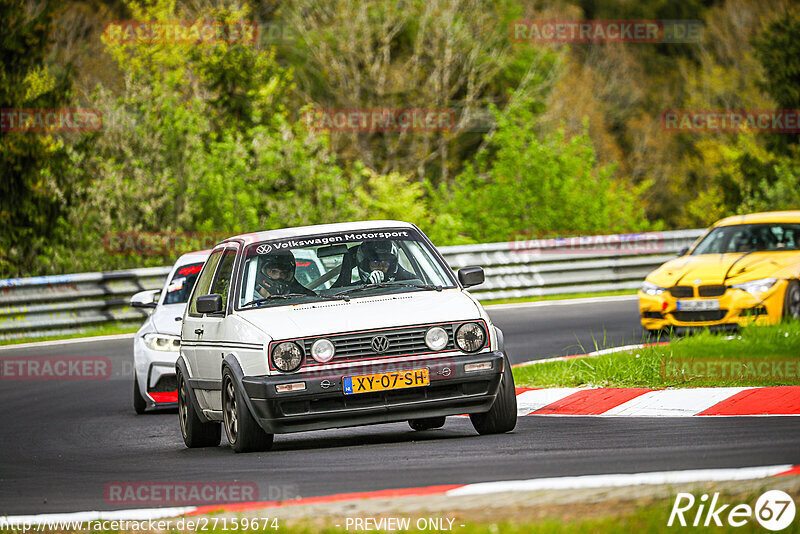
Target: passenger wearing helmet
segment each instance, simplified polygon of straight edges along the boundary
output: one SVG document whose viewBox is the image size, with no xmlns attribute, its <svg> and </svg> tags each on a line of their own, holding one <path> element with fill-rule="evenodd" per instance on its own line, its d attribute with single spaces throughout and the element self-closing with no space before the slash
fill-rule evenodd
<svg viewBox="0 0 800 534">
<path fill-rule="evenodd" d="M 398 265 L 398 257 L 396 245 L 391 241 L 366 241 L 359 246 L 356 256 L 356 260 L 360 279 L 365 283 L 377 283 L 417 279 L 414 275 Z"/>
<path fill-rule="evenodd" d="M 296 266 L 294 255 L 288 250 L 279 250 L 260 259 L 262 263 L 256 285 L 256 291 L 263 297 L 293 293 L 315 295 L 314 292 L 300 284 L 294 277 Z"/>
</svg>

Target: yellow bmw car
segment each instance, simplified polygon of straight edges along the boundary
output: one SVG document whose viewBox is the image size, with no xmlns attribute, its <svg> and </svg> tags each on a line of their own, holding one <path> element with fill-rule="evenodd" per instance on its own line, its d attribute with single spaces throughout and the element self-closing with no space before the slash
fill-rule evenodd
<svg viewBox="0 0 800 534">
<path fill-rule="evenodd" d="M 728 217 L 717 222 L 681 256 L 667 262 L 647 276 L 638 295 L 642 327 L 650 331 L 672 328 L 678 330 L 697 328 L 724 329 L 753 324 L 772 324 L 786 317 L 800 318 L 800 211 L 782 211 Z"/>
</svg>

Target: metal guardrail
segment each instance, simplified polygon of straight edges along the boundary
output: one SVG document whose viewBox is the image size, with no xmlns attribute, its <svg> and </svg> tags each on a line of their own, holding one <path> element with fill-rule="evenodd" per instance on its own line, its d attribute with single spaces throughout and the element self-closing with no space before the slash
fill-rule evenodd
<svg viewBox="0 0 800 534">
<path fill-rule="evenodd" d="M 646 275 L 702 235 L 704 230 L 681 231 L 601 236 L 589 236 L 443 247 L 438 248 L 453 269 L 473 265 L 484 266 L 487 282 L 470 290 L 480 301 L 571 293 L 637 289 Z M 0 339 L 68 334 L 110 322 L 139 323 L 148 315 L 146 311 L 129 307 L 129 299 L 135 292 L 162 287 L 171 266 L 100 273 L 89 273 L 0 280 Z"/>
</svg>

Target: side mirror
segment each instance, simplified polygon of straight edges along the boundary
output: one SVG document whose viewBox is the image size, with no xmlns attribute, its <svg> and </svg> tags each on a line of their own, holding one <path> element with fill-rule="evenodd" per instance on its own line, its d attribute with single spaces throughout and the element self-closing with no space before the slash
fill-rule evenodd
<svg viewBox="0 0 800 534">
<path fill-rule="evenodd" d="M 677 256 L 680 257 L 686 255 L 689 250 L 689 247 L 683 247 L 677 254 Z"/>
<path fill-rule="evenodd" d="M 149 290 L 145 291 L 142 291 L 135 294 L 131 297 L 130 304 L 132 307 L 139 308 L 156 308 L 157 304 L 156 302 L 159 296 L 160 290 Z"/>
<path fill-rule="evenodd" d="M 223 307 L 222 300 L 222 296 L 218 294 L 209 294 L 198 297 L 196 305 L 197 312 L 205 314 L 217 313 L 222 311 Z"/>
<path fill-rule="evenodd" d="M 485 280 L 485 275 L 482 267 L 476 266 L 472 266 L 470 267 L 464 267 L 458 271 L 458 278 L 461 284 L 466 288 L 482 284 Z"/>
</svg>

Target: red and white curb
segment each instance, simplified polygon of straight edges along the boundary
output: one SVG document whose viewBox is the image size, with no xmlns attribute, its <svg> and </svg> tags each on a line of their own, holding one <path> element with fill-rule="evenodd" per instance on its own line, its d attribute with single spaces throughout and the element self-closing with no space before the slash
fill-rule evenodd
<svg viewBox="0 0 800 534">
<path fill-rule="evenodd" d="M 102 511 L 0 517 L 0 528 L 22 525 L 52 525 L 77 522 L 125 520 L 140 521 L 223 512 L 232 513 L 297 506 L 362 500 L 437 495 L 452 497 L 520 491 L 586 489 L 644 485 L 684 484 L 697 482 L 750 480 L 789 475 L 800 475 L 800 466 L 785 464 L 779 465 L 722 469 L 709 469 L 620 474 L 594 475 L 530 479 L 454 485 L 443 485 L 413 488 L 394 489 L 303 498 L 287 501 L 263 501 L 168 508 L 157 508 Z"/>
<path fill-rule="evenodd" d="M 800 386 L 779 386 L 775 387 L 738 387 L 659 389 L 637 388 L 517 388 L 517 407 L 519 416 L 607 416 L 652 417 L 719 416 L 791 416 L 800 415 Z"/>
</svg>

